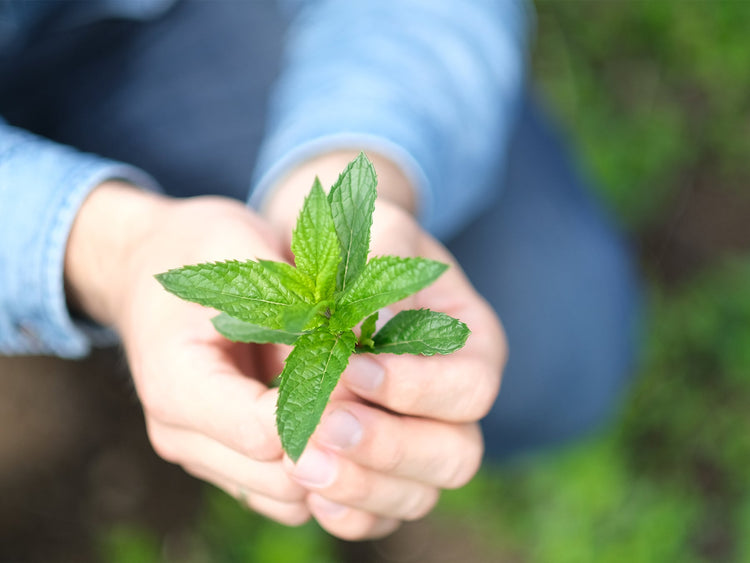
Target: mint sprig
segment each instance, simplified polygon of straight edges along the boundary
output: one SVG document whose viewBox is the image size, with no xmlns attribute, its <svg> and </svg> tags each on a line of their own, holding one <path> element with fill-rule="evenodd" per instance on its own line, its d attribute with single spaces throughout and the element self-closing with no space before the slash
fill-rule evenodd
<svg viewBox="0 0 750 563">
<path fill-rule="evenodd" d="M 165 289 L 184 299 L 222 311 L 212 321 L 218 332 L 234 342 L 293 344 L 281 374 L 276 416 L 278 430 L 284 450 L 296 462 L 304 450 L 352 353 L 447 354 L 462 348 L 470 332 L 464 323 L 445 314 L 424 309 L 401 311 L 377 331 L 378 311 L 430 285 L 447 269 L 447 265 L 430 259 L 383 256 L 368 259 L 377 180 L 372 164 L 362 152 L 341 174 L 327 197 L 317 177 L 305 202 L 292 235 L 291 247 L 296 266 L 267 260 L 229 261 L 184 266 L 155 276 Z M 352 330 L 361 323 L 359 339 Z"/>
</svg>

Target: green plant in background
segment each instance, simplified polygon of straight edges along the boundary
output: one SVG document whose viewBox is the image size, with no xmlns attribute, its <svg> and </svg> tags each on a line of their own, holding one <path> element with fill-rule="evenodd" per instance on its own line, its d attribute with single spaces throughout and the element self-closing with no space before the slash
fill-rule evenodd
<svg viewBox="0 0 750 563">
<path fill-rule="evenodd" d="M 750 151 L 750 137 L 741 126 L 750 116 L 746 93 L 750 84 L 750 75 L 741 70 L 750 66 L 750 51 L 745 33 L 750 25 L 750 12 L 744 2 L 682 2 L 675 0 L 652 2 L 562 2 L 543 0 L 537 2 L 539 29 L 534 55 L 535 76 L 540 90 L 566 124 L 572 138 L 582 150 L 586 168 L 594 174 L 594 186 L 633 232 L 663 222 L 687 187 L 697 181 L 708 181 L 714 190 L 745 190 L 748 173 L 747 156 Z"/>
<path fill-rule="evenodd" d="M 430 285 L 448 268 L 446 264 L 420 257 L 377 256 L 368 260 L 372 219 L 376 195 L 376 178 L 374 168 L 364 154 L 360 154 L 342 173 L 327 197 L 317 177 L 299 216 L 291 241 L 296 266 L 268 260 L 229 261 L 185 266 L 155 276 L 167 290 L 184 299 L 223 311 L 213 322 L 217 330 L 228 339 L 238 342 L 290 344 L 294 346 L 287 358 L 281 375 L 277 408 L 277 426 L 283 447 L 293 461 L 297 461 L 318 424 L 330 396 L 352 353 L 447 354 L 461 348 L 470 333 L 465 324 L 443 313 L 422 309 L 401 311 L 376 332 L 378 311 Z M 359 339 L 352 330 L 362 322 Z"/>
<path fill-rule="evenodd" d="M 152 532 L 139 526 L 124 524 L 115 527 L 101 537 L 99 543 L 100 560 L 112 563 L 337 563 L 336 546 L 329 535 L 323 533 L 312 523 L 293 528 L 272 522 L 242 507 L 236 500 L 217 489 L 206 484 L 203 509 L 191 528 L 183 533 L 174 534 L 166 541 L 162 541 Z"/>
<path fill-rule="evenodd" d="M 336 547 L 331 538 L 311 522 L 300 527 L 291 528 L 268 520 L 243 508 L 232 498 L 216 489 L 209 487 L 206 496 L 206 507 L 196 527 L 195 535 L 191 538 L 204 554 L 204 562 L 209 563 L 245 563 L 285 562 L 336 563 Z M 178 558 L 174 563 L 194 563 L 184 558 Z"/>
<path fill-rule="evenodd" d="M 113 528 L 99 540 L 99 552 L 107 563 L 158 563 L 162 560 L 160 547 L 158 539 L 149 531 L 136 526 L 122 524 Z"/>
</svg>

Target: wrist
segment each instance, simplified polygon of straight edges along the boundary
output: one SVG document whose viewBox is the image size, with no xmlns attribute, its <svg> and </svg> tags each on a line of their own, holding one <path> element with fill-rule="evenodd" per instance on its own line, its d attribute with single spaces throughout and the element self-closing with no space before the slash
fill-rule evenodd
<svg viewBox="0 0 750 563">
<path fill-rule="evenodd" d="M 273 186 L 260 211 L 273 224 L 288 234 L 294 226 L 299 212 L 316 176 L 318 176 L 326 192 L 345 168 L 358 154 L 359 150 L 341 150 L 317 156 L 297 166 L 282 178 Z M 378 178 L 377 188 L 379 200 L 391 203 L 413 215 L 416 213 L 417 203 L 416 190 L 399 166 L 387 158 L 378 154 L 368 153 L 368 157 L 374 165 Z"/>
<path fill-rule="evenodd" d="M 99 323 L 107 326 L 115 324 L 126 286 L 128 266 L 136 249 L 143 244 L 148 244 L 147 240 L 160 214 L 169 202 L 167 198 L 119 181 L 107 181 L 95 188 L 84 202 L 73 224 L 66 249 L 64 271 L 66 295 L 70 308 L 87 316 Z"/>
</svg>

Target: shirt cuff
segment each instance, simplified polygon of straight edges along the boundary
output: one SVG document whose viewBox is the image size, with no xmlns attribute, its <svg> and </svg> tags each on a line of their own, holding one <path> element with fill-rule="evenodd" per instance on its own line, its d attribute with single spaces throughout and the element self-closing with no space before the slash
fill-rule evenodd
<svg viewBox="0 0 750 563">
<path fill-rule="evenodd" d="M 358 133 L 340 133 L 321 136 L 300 144 L 287 153 L 277 156 L 275 160 L 263 163 L 259 170 L 258 179 L 250 193 L 248 204 L 257 210 L 263 209 L 274 188 L 283 177 L 296 167 L 318 156 L 341 150 L 360 150 L 375 153 L 384 157 L 397 166 L 405 176 L 415 191 L 417 213 L 418 219 L 431 214 L 433 203 L 432 193 L 428 186 L 428 180 L 424 172 L 413 156 L 401 146 L 383 137 Z"/>
<path fill-rule="evenodd" d="M 0 240 L 4 241 L 0 248 L 0 354 L 50 354 L 68 358 L 82 357 L 89 353 L 92 345 L 113 344 L 118 340 L 114 331 L 72 316 L 67 308 L 63 274 L 65 251 L 72 224 L 85 199 L 95 187 L 107 180 L 122 180 L 147 189 L 159 191 L 158 184 L 145 173 L 133 167 L 87 154 L 28 135 L 22 135 L 20 142 L 0 153 Z"/>
</svg>

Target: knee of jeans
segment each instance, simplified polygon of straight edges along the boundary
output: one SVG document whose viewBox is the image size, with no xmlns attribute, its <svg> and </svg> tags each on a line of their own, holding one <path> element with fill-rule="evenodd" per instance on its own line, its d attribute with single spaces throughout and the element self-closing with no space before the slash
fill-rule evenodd
<svg viewBox="0 0 750 563">
<path fill-rule="evenodd" d="M 499 397 L 490 414 L 483 422 L 488 458 L 502 460 L 520 453 L 564 444 L 586 436 L 610 423 L 618 411 L 629 382 L 636 368 L 640 340 L 641 310 L 640 288 L 629 252 L 619 243 L 601 252 L 594 286 L 605 289 L 597 292 L 583 286 L 575 289 L 573 299 L 582 305 L 559 310 L 558 315 L 545 317 L 536 327 L 529 325 L 524 333 L 517 334 L 509 327 L 510 358 Z M 569 312 L 574 309 L 576 317 L 572 318 Z"/>
<path fill-rule="evenodd" d="M 605 257 L 598 285 L 608 289 L 593 296 L 586 310 L 581 310 L 581 315 L 589 318 L 579 320 L 580 333 L 568 335 L 565 344 L 569 351 L 558 371 L 558 384 L 552 387 L 556 396 L 548 396 L 547 403 L 549 416 L 547 433 L 554 439 L 563 441 L 582 436 L 609 423 L 617 412 L 637 365 L 642 321 L 642 299 L 638 279 L 628 251 L 618 244 Z"/>
<path fill-rule="evenodd" d="M 481 422 L 486 444 L 486 458 L 490 460 L 505 461 L 523 454 L 533 453 L 574 443 L 605 429 L 614 422 L 619 411 L 632 371 L 624 366 L 613 366 L 609 371 L 581 372 L 575 375 L 570 371 L 563 375 L 568 383 L 564 392 L 539 397 L 533 402 L 511 405 L 502 393 L 489 415 Z"/>
<path fill-rule="evenodd" d="M 545 397 L 536 404 L 523 408 L 506 409 L 503 401 L 498 400 L 493 410 L 482 422 L 486 445 L 486 457 L 491 460 L 503 461 L 521 454 L 567 445 L 587 437 L 605 428 L 614 421 L 623 398 L 630 372 L 622 371 L 598 374 L 599 378 L 609 383 L 600 389 L 592 389 L 590 373 L 580 378 L 568 378 L 569 386 L 564 396 Z"/>
</svg>

